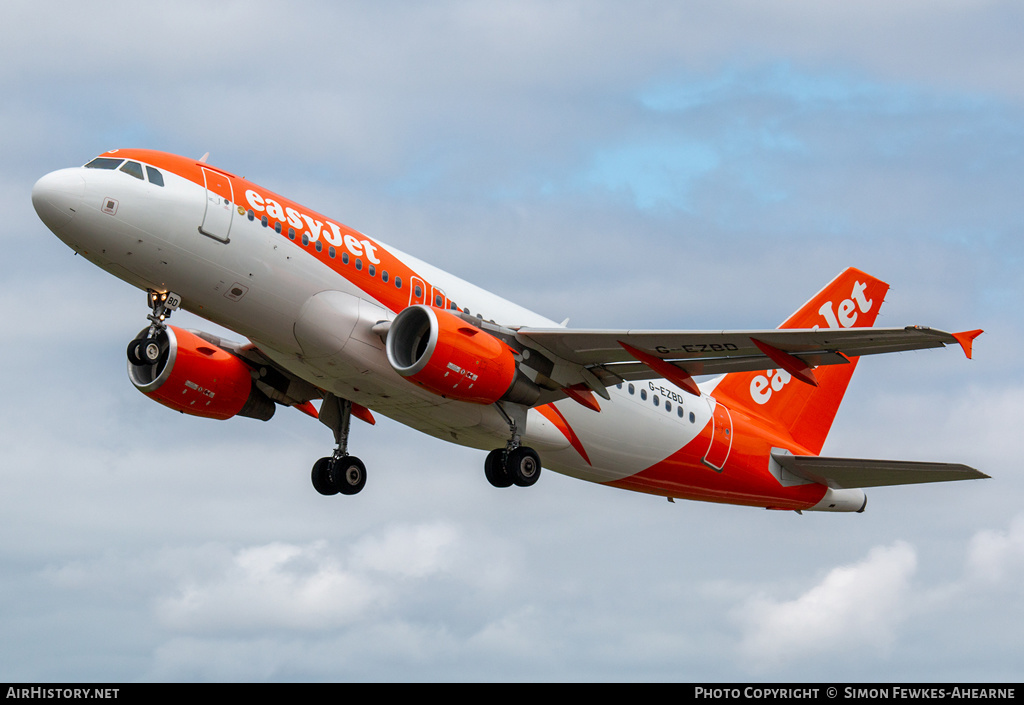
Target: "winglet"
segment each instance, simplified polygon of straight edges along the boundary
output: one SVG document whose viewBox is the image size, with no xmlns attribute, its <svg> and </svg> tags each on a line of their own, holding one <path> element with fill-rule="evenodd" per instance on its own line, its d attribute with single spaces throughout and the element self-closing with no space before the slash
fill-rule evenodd
<svg viewBox="0 0 1024 705">
<path fill-rule="evenodd" d="M 813 371 L 806 362 L 788 353 L 751 337 L 752 342 L 768 357 L 789 373 L 801 381 L 816 387 L 818 383 Z"/>
<path fill-rule="evenodd" d="M 696 396 L 701 396 L 700 390 L 690 374 L 684 370 L 667 361 L 639 350 L 621 341 L 617 341 L 631 356 L 686 391 Z"/>
<path fill-rule="evenodd" d="M 967 358 L 972 359 L 972 354 L 973 340 L 984 332 L 981 328 L 976 330 L 966 331 L 952 334 L 953 336 L 963 349 Z"/>
</svg>

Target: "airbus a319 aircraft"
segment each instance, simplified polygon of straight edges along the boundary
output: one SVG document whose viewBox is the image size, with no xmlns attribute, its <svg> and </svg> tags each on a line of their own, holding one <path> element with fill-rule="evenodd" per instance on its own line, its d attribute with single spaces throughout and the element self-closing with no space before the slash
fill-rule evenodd
<svg viewBox="0 0 1024 705">
<path fill-rule="evenodd" d="M 488 451 L 483 463 L 486 478 L 494 487 L 533 486 L 544 467 L 583 480 L 662 496 L 787 510 L 864 511 L 865 487 L 988 477 L 965 465 L 823 457 L 818 456 L 860 356 L 958 344 L 969 358 L 978 330 L 953 334 L 925 327 L 873 328 L 889 285 L 855 268 L 843 271 L 777 329 L 724 331 L 581 330 L 556 323 L 233 174 L 196 159 L 148 150 L 110 150 L 81 167 L 58 170 L 39 179 L 32 191 L 33 205 L 44 224 L 77 254 L 147 293 L 149 323 L 127 347 L 129 379 L 142 393 L 174 410 L 216 420 L 240 415 L 268 421 L 278 406 L 291 406 L 319 420 L 335 433 L 336 450 L 312 465 L 312 485 L 322 494 L 356 494 L 368 477 L 363 462 L 348 453 L 350 418 L 373 423 L 376 412 L 443 440 Z M 168 317 L 179 307 L 231 330 L 248 340 L 238 343 L 168 324 Z"/>
</svg>

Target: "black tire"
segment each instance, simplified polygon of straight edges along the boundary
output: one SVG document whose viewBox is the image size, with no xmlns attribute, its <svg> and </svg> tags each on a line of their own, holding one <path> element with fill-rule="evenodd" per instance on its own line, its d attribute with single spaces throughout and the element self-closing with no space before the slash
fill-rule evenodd
<svg viewBox="0 0 1024 705">
<path fill-rule="evenodd" d="M 485 477 L 492 486 L 499 488 L 505 488 L 511 486 L 513 483 L 506 469 L 504 461 L 505 449 L 494 449 L 487 456 L 484 463 Z"/>
<path fill-rule="evenodd" d="M 529 487 L 536 483 L 541 473 L 541 465 L 539 456 L 532 448 L 521 446 L 509 453 L 505 464 L 508 475 L 515 485 L 521 487 Z"/>
<path fill-rule="evenodd" d="M 343 495 L 354 495 L 362 490 L 366 482 L 366 472 L 365 465 L 357 458 L 353 456 L 345 456 L 333 462 L 330 474 L 332 486 Z"/>
<path fill-rule="evenodd" d="M 142 366 L 146 364 L 141 355 L 141 347 L 144 339 L 133 339 L 128 345 L 126 350 L 128 361 L 135 366 Z"/>
<path fill-rule="evenodd" d="M 317 492 L 323 495 L 328 496 L 337 494 L 339 490 L 334 485 L 331 481 L 330 472 L 330 467 L 332 458 L 326 457 L 318 460 L 313 466 L 311 475 L 312 483 Z"/>
</svg>

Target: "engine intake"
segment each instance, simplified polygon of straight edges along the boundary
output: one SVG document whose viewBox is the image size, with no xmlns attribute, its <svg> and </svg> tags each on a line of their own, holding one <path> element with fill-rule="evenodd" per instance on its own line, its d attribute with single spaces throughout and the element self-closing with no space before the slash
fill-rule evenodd
<svg viewBox="0 0 1024 705">
<path fill-rule="evenodd" d="M 540 389 L 520 372 L 513 349 L 494 336 L 470 324 L 448 311 L 415 304 L 401 311 L 391 324 L 387 335 L 386 350 L 389 363 L 396 372 L 416 384 L 440 396 L 478 404 L 490 404 L 500 400 L 532 405 L 540 395 Z"/>
<path fill-rule="evenodd" d="M 172 409 L 195 416 L 217 419 L 227 419 L 237 415 L 269 421 L 275 410 L 275 404 L 254 385 L 249 367 L 236 356 L 186 330 L 168 325 L 160 339 L 164 352 L 155 364 L 128 364 L 129 377 L 134 386 L 150 398 Z"/>
</svg>

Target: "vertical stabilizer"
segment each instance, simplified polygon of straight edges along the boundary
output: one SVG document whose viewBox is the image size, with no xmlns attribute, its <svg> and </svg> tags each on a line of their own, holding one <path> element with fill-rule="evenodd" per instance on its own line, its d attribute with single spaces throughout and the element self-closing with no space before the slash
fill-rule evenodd
<svg viewBox="0 0 1024 705">
<path fill-rule="evenodd" d="M 814 370 L 817 386 L 801 382 L 783 369 L 760 372 L 731 373 L 725 376 L 715 388 L 711 395 L 734 408 L 743 408 L 788 430 L 793 439 L 811 453 L 818 454 L 822 448 L 859 358 L 851 358 L 850 364 L 823 366 Z M 849 268 L 839 275 L 781 325 L 781 329 L 804 328 L 844 328 L 873 326 L 889 285 L 855 268 Z"/>
</svg>

